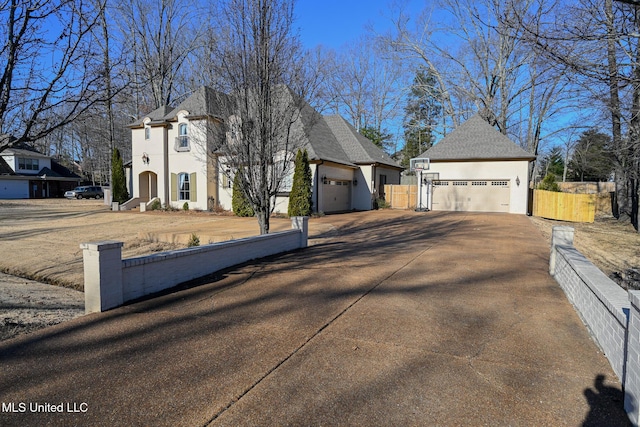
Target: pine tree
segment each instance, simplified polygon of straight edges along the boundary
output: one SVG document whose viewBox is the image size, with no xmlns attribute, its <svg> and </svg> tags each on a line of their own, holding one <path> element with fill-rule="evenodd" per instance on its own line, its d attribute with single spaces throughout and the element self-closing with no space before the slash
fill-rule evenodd
<svg viewBox="0 0 640 427">
<path fill-rule="evenodd" d="M 439 99 L 439 94 L 433 73 L 428 70 L 421 68 L 417 72 L 413 82 L 411 88 L 405 108 L 405 114 L 403 126 L 405 143 L 401 165 L 405 167 L 409 166 L 410 159 L 418 156 L 432 146 L 433 142 L 433 138 L 432 131 L 435 119 L 440 115 L 442 108 Z"/>
<path fill-rule="evenodd" d="M 112 170 L 112 180 L 111 184 L 112 194 L 112 200 L 119 203 L 123 203 L 129 199 L 129 196 L 127 188 L 123 163 L 119 150 L 115 147 L 112 153 L 112 160 L 111 164 Z"/>
<path fill-rule="evenodd" d="M 358 131 L 377 146 L 389 154 L 389 150 L 393 148 L 391 140 L 392 136 L 391 134 L 385 132 L 369 126 L 365 126 Z"/>
<path fill-rule="evenodd" d="M 298 150 L 295 161 L 295 166 L 292 187 L 289 197 L 288 214 L 290 217 L 297 216 L 310 216 L 312 209 L 312 182 L 311 173 L 307 151 Z"/>
<path fill-rule="evenodd" d="M 538 189 L 543 190 L 555 192 L 561 192 L 561 190 L 553 174 L 547 174 L 538 186 Z"/>
<path fill-rule="evenodd" d="M 241 175 L 242 171 L 241 170 L 237 172 L 234 178 L 232 192 L 232 209 L 236 216 L 243 217 L 251 217 L 255 216 L 255 213 L 243 191 L 240 182 Z"/>
</svg>

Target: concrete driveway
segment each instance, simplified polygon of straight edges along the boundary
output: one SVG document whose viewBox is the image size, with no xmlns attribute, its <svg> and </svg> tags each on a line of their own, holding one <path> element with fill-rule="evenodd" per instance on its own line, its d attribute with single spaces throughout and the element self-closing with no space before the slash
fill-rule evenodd
<svg viewBox="0 0 640 427">
<path fill-rule="evenodd" d="M 229 270 L 175 293 L 100 314 L 87 316 L 0 344 L 0 425 L 165 425 L 170 426 L 247 425 L 626 425 L 620 384 L 555 281 L 547 275 L 549 249 L 541 235 L 525 216 L 498 214 L 427 213 L 379 211 L 314 219 L 317 225 L 332 224 L 332 232 L 315 236 L 311 248 Z"/>
</svg>

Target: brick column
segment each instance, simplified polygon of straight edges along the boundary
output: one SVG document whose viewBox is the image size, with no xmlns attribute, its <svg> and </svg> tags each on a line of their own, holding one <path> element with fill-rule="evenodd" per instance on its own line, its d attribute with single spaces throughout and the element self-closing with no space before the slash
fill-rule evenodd
<svg viewBox="0 0 640 427">
<path fill-rule="evenodd" d="M 301 231 L 300 247 L 303 248 L 308 246 L 308 225 L 309 217 L 296 216 L 291 218 L 292 224 L 292 229 L 296 229 Z"/>
<path fill-rule="evenodd" d="M 567 226 L 554 226 L 552 230 L 551 245 L 550 259 L 549 268 L 549 273 L 553 276 L 555 275 L 556 259 L 556 246 L 573 246 L 574 236 L 574 228 Z"/>
<path fill-rule="evenodd" d="M 122 270 L 121 249 L 124 243 L 116 241 L 101 241 L 103 242 L 83 243 L 79 245 L 83 252 L 85 308 L 85 313 L 101 312 L 119 306 L 123 304 Z"/>
</svg>

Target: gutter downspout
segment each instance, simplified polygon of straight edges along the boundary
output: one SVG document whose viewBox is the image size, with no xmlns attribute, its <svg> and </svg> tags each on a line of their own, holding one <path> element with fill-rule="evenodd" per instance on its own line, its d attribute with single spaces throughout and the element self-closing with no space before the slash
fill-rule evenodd
<svg viewBox="0 0 640 427">
<path fill-rule="evenodd" d="M 372 164 L 371 167 L 371 171 L 372 175 L 371 180 L 372 185 L 371 190 L 372 190 L 371 195 L 371 209 L 372 211 L 375 207 L 375 203 L 376 197 L 375 198 L 376 190 L 376 183 L 375 179 L 376 175 L 376 164 Z"/>
<path fill-rule="evenodd" d="M 315 212 L 318 213 L 320 212 L 319 205 L 319 186 L 320 166 L 325 162 L 321 160 L 316 166 L 315 174 L 314 178 L 315 182 Z"/>
<path fill-rule="evenodd" d="M 168 151 L 169 153 L 169 147 L 168 134 L 169 126 L 164 126 L 163 137 L 164 137 L 163 152 L 163 164 L 164 172 L 163 170 L 164 190 L 164 203 L 167 208 L 170 207 L 170 202 L 169 197 L 170 193 L 170 189 L 169 158 Z"/>
</svg>

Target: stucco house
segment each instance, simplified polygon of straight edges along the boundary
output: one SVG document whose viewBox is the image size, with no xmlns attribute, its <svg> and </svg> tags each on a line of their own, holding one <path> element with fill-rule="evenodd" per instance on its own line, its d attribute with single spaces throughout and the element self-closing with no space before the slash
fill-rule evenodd
<svg viewBox="0 0 640 427">
<path fill-rule="evenodd" d="M 231 211 L 232 186 L 234 171 L 226 168 L 224 160 L 216 150 L 219 139 L 233 119 L 228 112 L 233 110 L 233 98 L 207 87 L 201 87 L 175 108 L 166 106 L 155 110 L 130 125 L 132 136 L 132 152 L 131 171 L 133 198 L 123 205 L 127 208 L 150 202 L 156 197 L 165 206 L 180 208 L 187 202 L 190 209 L 212 209 L 215 205 Z M 323 116 L 314 111 L 300 115 L 299 127 L 304 131 L 305 139 L 302 145 L 308 152 L 312 174 L 314 211 L 324 213 L 372 209 L 377 198 L 383 196 L 384 184 L 399 184 L 402 168 L 382 150 L 356 131 L 354 127 L 338 115 Z M 286 176 L 284 188 L 275 201 L 275 212 L 287 213 L 289 191 L 294 168 L 291 163 L 290 176 Z"/>
<path fill-rule="evenodd" d="M 430 162 L 429 169 L 422 171 L 421 188 L 422 200 L 428 201 L 428 208 L 434 210 L 458 211 L 501 212 L 526 214 L 528 209 L 529 167 L 535 157 L 520 147 L 492 126 L 477 113 L 432 147 L 421 154 L 419 158 L 428 158 Z"/>
<path fill-rule="evenodd" d="M 58 163 L 49 156 L 42 154 L 27 146 L 22 145 L 19 147 L 6 149 L 0 153 L 0 199 L 17 199 L 63 197 L 65 191 L 75 188 L 81 181 L 81 177 L 73 173 Z"/>
</svg>

